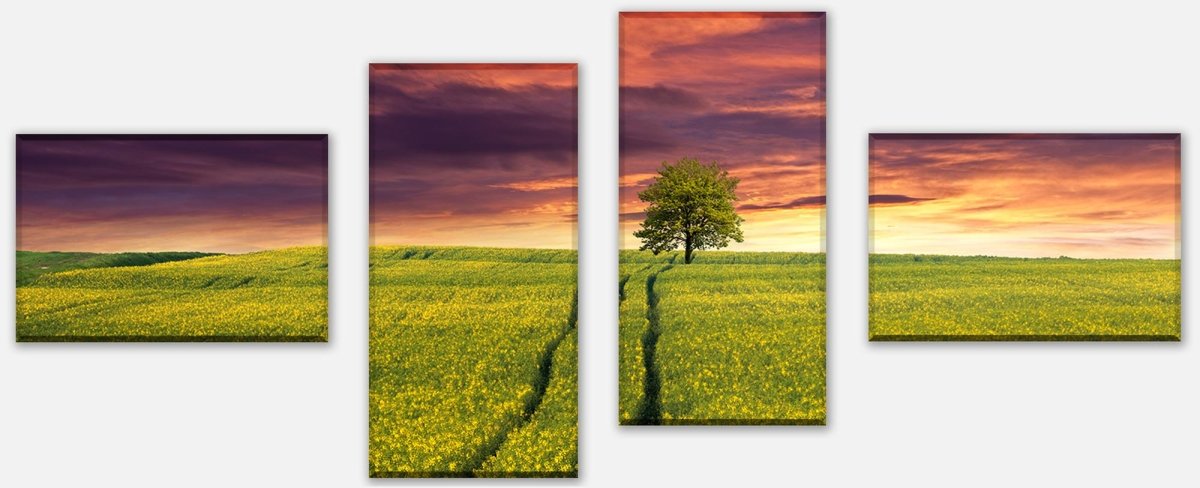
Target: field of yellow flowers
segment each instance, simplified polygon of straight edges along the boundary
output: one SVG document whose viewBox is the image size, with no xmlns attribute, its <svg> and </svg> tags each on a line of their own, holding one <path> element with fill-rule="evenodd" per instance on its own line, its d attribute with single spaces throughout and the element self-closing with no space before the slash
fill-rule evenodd
<svg viewBox="0 0 1200 488">
<path fill-rule="evenodd" d="M 563 477 L 577 474 L 576 256 L 575 251 L 437 247 L 373 247 L 371 251 L 370 399 L 369 462 L 371 477 Z"/>
<path fill-rule="evenodd" d="M 825 267 L 824 254 L 727 252 L 701 252 L 691 264 L 683 264 L 679 255 L 623 251 L 621 255 L 620 356 L 619 420 L 624 424 L 823 424 L 825 420 Z"/>
<path fill-rule="evenodd" d="M 1038 259 L 920 255 L 872 255 L 870 259 L 870 339 L 875 340 L 1154 340 L 1179 341 L 1181 333 L 1181 280 L 1179 260 L 1124 259 Z"/>
<path fill-rule="evenodd" d="M 327 341 L 327 251 L 325 247 L 283 249 L 238 255 L 220 255 L 137 266 L 98 267 L 42 274 L 17 288 L 17 340 L 23 341 Z"/>
</svg>

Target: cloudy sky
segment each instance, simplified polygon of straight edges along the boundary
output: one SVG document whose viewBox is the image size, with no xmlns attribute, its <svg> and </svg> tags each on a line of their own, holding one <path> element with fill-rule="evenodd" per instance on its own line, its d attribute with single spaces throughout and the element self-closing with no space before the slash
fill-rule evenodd
<svg viewBox="0 0 1200 488">
<path fill-rule="evenodd" d="M 632 234 L 643 219 L 645 205 L 636 197 L 653 179 L 662 162 L 694 157 L 706 162 L 715 161 L 740 180 L 738 210 L 747 221 L 742 225 L 746 242 L 729 246 L 728 250 L 821 251 L 825 161 L 825 18 L 823 14 L 793 13 L 621 13 L 620 92 L 621 208 L 623 247 L 636 248 L 641 244 Z"/>
<path fill-rule="evenodd" d="M 55 136 L 22 135 L 17 137 L 17 246 L 19 250 L 112 252 L 119 251 L 202 251 L 238 253 L 272 248 L 325 244 L 326 212 L 327 139 L 322 136 Z"/>
<path fill-rule="evenodd" d="M 1039 257 L 1120 258 L 1178 258 L 1177 230 L 1179 206 L 1180 137 L 1176 134 L 1108 135 L 875 135 L 871 136 L 870 167 L 873 252 Z"/>
<path fill-rule="evenodd" d="M 575 64 L 374 64 L 370 70 L 370 143 L 373 240 L 377 245 L 408 244 L 557 248 L 575 248 L 577 145 L 577 70 Z"/>
</svg>

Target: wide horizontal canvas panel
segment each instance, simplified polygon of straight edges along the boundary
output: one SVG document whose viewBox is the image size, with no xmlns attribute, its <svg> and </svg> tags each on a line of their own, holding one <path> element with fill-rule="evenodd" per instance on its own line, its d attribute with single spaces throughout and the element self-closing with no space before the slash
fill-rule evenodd
<svg viewBox="0 0 1200 488">
<path fill-rule="evenodd" d="M 1179 340 L 1181 329 L 1180 224 L 1180 138 L 1178 134 L 872 134 L 870 141 L 870 176 L 871 180 L 870 335 L 871 340 Z"/>
<path fill-rule="evenodd" d="M 21 135 L 17 137 L 17 341 L 325 341 L 327 337 L 327 135 Z"/>
</svg>

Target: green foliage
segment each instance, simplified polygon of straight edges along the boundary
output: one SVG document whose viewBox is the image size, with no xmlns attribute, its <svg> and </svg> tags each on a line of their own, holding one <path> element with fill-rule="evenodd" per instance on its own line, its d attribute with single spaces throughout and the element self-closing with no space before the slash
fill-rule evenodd
<svg viewBox="0 0 1200 488">
<path fill-rule="evenodd" d="M 373 247 L 371 251 L 370 404 L 369 460 L 372 477 L 478 476 L 483 477 L 524 476 L 558 477 L 576 473 L 577 403 L 574 303 L 577 265 L 574 251 L 553 251 L 473 248 Z"/>
<path fill-rule="evenodd" d="M 678 424 L 822 424 L 825 418 L 825 272 L 823 254 L 778 253 L 706 253 L 691 266 L 671 266 L 663 261 L 648 262 L 651 253 L 622 251 L 622 275 L 629 278 L 623 282 L 620 318 L 620 421 L 624 424 L 651 423 Z M 656 335 L 650 372 L 645 364 L 647 337 Z M 638 418 L 652 412 L 657 419 Z M 647 398 L 646 391 L 652 392 L 657 398 Z M 657 402 L 649 409 L 646 402 Z"/>
<path fill-rule="evenodd" d="M 921 255 L 872 255 L 870 259 L 870 339 L 875 340 L 1179 340 L 1181 331 L 1181 285 L 1179 260 L 1103 260 L 1060 258 L 1039 259 Z"/>
<path fill-rule="evenodd" d="M 634 235 L 643 241 L 640 250 L 649 250 L 656 254 L 684 247 L 684 263 L 691 263 L 694 250 L 724 248 L 732 241 L 743 242 L 743 236 L 740 226 L 744 219 L 737 215 L 734 204 L 737 199 L 736 190 L 739 179 L 732 177 L 715 163 L 703 164 L 696 159 L 684 158 L 673 164 L 664 162 L 654 182 L 637 196 L 647 204 L 646 218 Z"/>
<path fill-rule="evenodd" d="M 240 255 L 221 255 L 142 266 L 81 269 L 45 274 L 17 289 L 17 340 L 22 341 L 323 341 L 327 339 L 327 292 L 326 247 L 285 249 Z"/>
<path fill-rule="evenodd" d="M 16 270 L 17 286 L 26 285 L 41 275 L 79 269 L 128 266 L 142 266 L 172 261 L 185 260 L 214 255 L 213 253 L 187 252 L 116 253 L 105 254 L 82 252 L 49 252 L 17 251 L 16 262 Z"/>
</svg>

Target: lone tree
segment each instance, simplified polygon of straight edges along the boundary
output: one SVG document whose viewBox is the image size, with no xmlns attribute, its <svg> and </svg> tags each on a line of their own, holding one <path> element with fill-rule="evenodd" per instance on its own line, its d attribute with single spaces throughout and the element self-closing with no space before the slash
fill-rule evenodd
<svg viewBox="0 0 1200 488">
<path fill-rule="evenodd" d="M 685 253 L 685 263 L 692 263 L 694 250 L 723 248 L 731 241 L 744 242 L 740 225 L 744 219 L 737 215 L 734 206 L 737 196 L 735 191 L 739 180 L 720 168 L 716 162 L 704 164 L 693 158 L 683 158 L 673 164 L 664 161 L 654 182 L 645 190 L 638 194 L 639 199 L 650 204 L 646 210 L 646 218 L 634 235 L 643 241 L 640 250 L 650 250 L 656 255 L 661 252 L 673 250 L 682 245 Z"/>
</svg>

